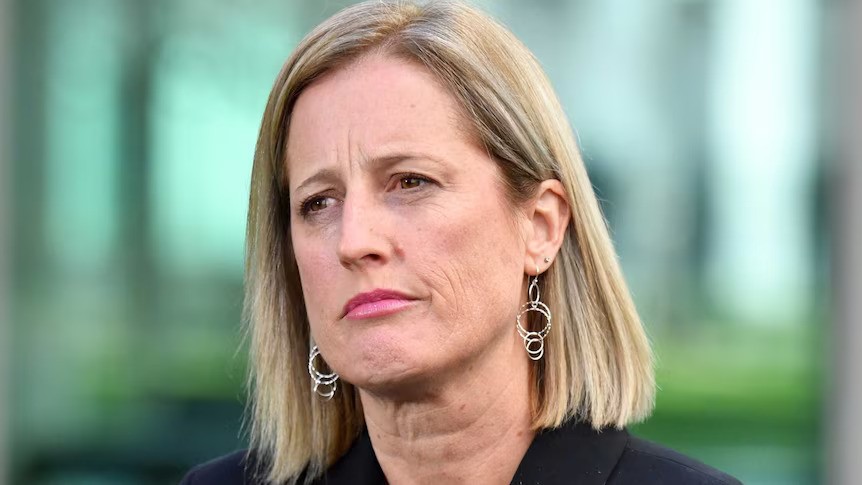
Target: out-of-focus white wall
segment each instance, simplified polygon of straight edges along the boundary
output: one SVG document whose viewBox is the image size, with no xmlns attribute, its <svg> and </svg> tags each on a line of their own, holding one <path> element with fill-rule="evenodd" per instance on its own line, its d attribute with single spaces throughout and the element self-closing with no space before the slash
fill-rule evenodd
<svg viewBox="0 0 862 485">
<path fill-rule="evenodd" d="M 817 169 L 817 130 L 815 90 L 819 9 L 814 0 L 724 0 L 715 3 L 712 19 L 712 78 L 709 84 L 710 110 L 709 142 L 714 156 L 710 168 L 711 219 L 714 229 L 708 259 L 708 275 L 711 291 L 723 305 L 746 320 L 760 324 L 793 321 L 810 312 L 814 299 L 812 248 L 813 215 L 806 208 L 811 201 L 802 195 Z"/>
<path fill-rule="evenodd" d="M 826 472 L 828 481 L 835 485 L 856 485 L 862 475 L 862 462 L 859 458 L 862 447 L 862 351 L 862 257 L 862 136 L 862 30 L 862 1 L 849 1 L 840 3 L 841 34 L 836 40 L 836 51 L 840 53 L 834 63 L 836 67 L 840 96 L 837 105 L 838 120 L 841 136 L 841 162 L 834 172 L 838 189 L 833 200 L 836 207 L 834 243 L 836 257 L 833 265 L 836 309 L 833 343 L 833 386 L 831 405 L 827 407 L 830 437 L 826 455 Z"/>
</svg>

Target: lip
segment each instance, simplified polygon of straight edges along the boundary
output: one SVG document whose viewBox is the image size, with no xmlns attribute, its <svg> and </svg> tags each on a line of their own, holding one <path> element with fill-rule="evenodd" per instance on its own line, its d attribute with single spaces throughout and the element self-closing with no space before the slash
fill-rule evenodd
<svg viewBox="0 0 862 485">
<path fill-rule="evenodd" d="M 383 289 L 376 289 L 371 291 L 357 294 L 346 303 L 343 309 L 343 318 L 347 318 L 353 320 L 370 318 L 383 316 L 398 312 L 411 305 L 417 299 L 395 290 Z"/>
</svg>

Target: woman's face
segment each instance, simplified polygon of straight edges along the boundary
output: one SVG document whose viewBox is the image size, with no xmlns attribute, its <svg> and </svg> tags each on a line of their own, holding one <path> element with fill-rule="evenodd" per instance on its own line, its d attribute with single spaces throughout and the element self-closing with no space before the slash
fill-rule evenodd
<svg viewBox="0 0 862 485">
<path fill-rule="evenodd" d="M 505 199 L 496 164 L 471 136 L 454 100 L 426 69 L 418 65 L 391 57 L 371 55 L 335 71 L 314 82 L 300 96 L 292 112 L 287 153 L 287 164 L 291 205 L 291 235 L 313 338 L 327 363 L 347 381 L 365 390 L 391 391 L 464 372 L 495 349 L 516 348 L 515 318 L 524 293 L 525 217 L 512 211 Z M 377 290 L 395 290 L 407 299 L 378 293 L 385 301 L 356 306 L 345 316 L 345 307 L 355 296 Z"/>
</svg>

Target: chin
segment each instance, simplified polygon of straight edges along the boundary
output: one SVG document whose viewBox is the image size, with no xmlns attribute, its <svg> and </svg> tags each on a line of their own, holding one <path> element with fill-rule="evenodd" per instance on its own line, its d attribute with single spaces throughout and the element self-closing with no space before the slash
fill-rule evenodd
<svg viewBox="0 0 862 485">
<path fill-rule="evenodd" d="M 376 394 L 396 395 L 407 396 L 419 393 L 427 393 L 430 381 L 436 373 L 434 364 L 421 356 L 400 346 L 356 346 L 344 356 L 351 360 L 345 359 L 344 372 L 339 373 L 343 379 L 361 390 Z"/>
</svg>

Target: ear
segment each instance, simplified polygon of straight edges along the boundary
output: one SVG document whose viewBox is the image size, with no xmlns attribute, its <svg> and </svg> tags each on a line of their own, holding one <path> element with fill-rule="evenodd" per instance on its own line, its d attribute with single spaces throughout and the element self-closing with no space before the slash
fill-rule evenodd
<svg viewBox="0 0 862 485">
<path fill-rule="evenodd" d="M 545 271 L 550 265 L 561 247 L 570 219 L 570 208 L 568 204 L 565 189 L 561 182 L 555 179 L 549 179 L 540 183 L 538 190 L 528 213 L 530 221 L 529 225 L 532 230 L 528 232 L 528 238 L 526 242 L 525 267 L 525 274 L 535 275 L 537 265 L 540 273 Z M 547 257 L 550 262 L 544 262 Z"/>
</svg>

